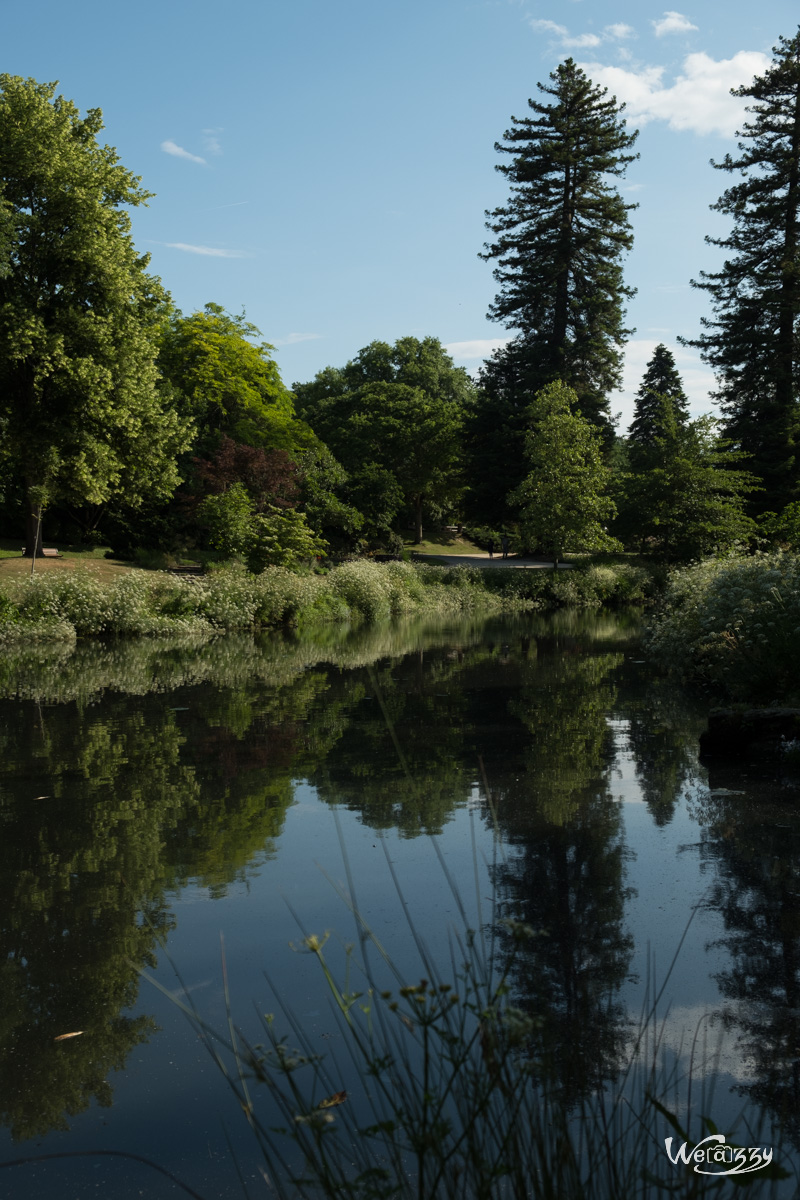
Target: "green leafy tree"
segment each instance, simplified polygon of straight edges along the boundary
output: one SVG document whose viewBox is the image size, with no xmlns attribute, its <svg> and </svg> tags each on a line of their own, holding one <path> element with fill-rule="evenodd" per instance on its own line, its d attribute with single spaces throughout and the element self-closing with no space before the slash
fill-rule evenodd
<svg viewBox="0 0 800 1200">
<path fill-rule="evenodd" d="M 628 435 L 630 442 L 635 446 L 646 446 L 659 434 L 662 411 L 661 397 L 669 398 L 676 421 L 684 426 L 688 420 L 688 399 L 683 389 L 683 383 L 671 351 L 662 343 L 655 347 L 653 355 L 648 363 L 637 393 L 633 418 Z"/>
<path fill-rule="evenodd" d="M 199 523 L 207 529 L 209 543 L 226 559 L 244 556 L 253 540 L 255 511 L 254 504 L 244 484 L 237 481 L 223 492 L 206 496 L 199 506 L 197 516 Z"/>
<path fill-rule="evenodd" d="M 605 89 L 596 88 L 571 58 L 550 75 L 551 83 L 537 85 L 548 101 L 528 100 L 533 115 L 515 119 L 496 150 L 512 159 L 496 167 L 509 181 L 512 193 L 507 204 L 487 214 L 487 226 L 497 239 L 487 244 L 481 257 L 498 262 L 494 274 L 500 288 L 488 316 L 520 331 L 508 350 L 497 353 L 486 374 L 503 369 L 508 353 L 518 362 L 517 373 L 529 399 L 544 386 L 558 379 L 573 387 L 581 413 L 611 436 L 607 393 L 620 385 L 621 347 L 629 331 L 624 328 L 624 301 L 634 293 L 624 285 L 621 258 L 633 243 L 628 213 L 634 205 L 625 204 L 609 180 L 621 176 L 635 156 L 629 152 L 638 134 L 627 131 L 620 107 Z"/>
<path fill-rule="evenodd" d="M 90 109 L 83 118 L 74 104 L 55 94 L 56 85 L 0 75 L 0 418 L 6 463 L 28 495 L 26 553 L 41 552 L 41 507 L 60 498 L 97 505 L 119 495 L 135 506 L 146 496 L 170 497 L 179 480 L 175 457 L 189 444 L 190 422 L 181 420 L 160 382 L 155 357 L 166 296 L 158 280 L 146 273 L 148 258 L 137 254 L 130 236 L 130 219 L 123 207 L 143 204 L 149 195 L 117 158 L 116 151 L 96 140 L 103 127 L 100 109 Z"/>
<path fill-rule="evenodd" d="M 473 386 L 466 372 L 454 364 L 437 339 L 405 337 L 394 343 L 372 342 L 342 369 L 327 368 L 306 385 L 294 384 L 301 413 L 349 473 L 352 502 L 364 513 L 373 536 L 385 538 L 404 504 L 413 510 L 417 542 L 422 540 L 422 509 L 440 510 L 456 502 L 463 490 L 461 467 L 462 426 L 465 412 L 472 403 Z"/>
<path fill-rule="evenodd" d="M 291 509 L 285 511 L 271 505 L 267 512 L 255 515 L 253 542 L 248 552 L 247 561 L 251 570 L 259 572 L 272 565 L 292 567 L 311 560 L 324 554 L 328 548 L 327 542 L 312 531 L 304 514 Z"/>
<path fill-rule="evenodd" d="M 526 449 L 530 474 L 508 499 L 519 508 L 520 532 L 523 542 L 530 547 L 537 547 L 552 557 L 555 568 L 567 549 L 617 549 L 620 544 L 605 531 L 604 524 L 615 515 L 616 507 L 608 495 L 611 471 L 603 462 L 601 438 L 595 427 L 574 410 L 576 394 L 560 381 L 549 385 L 538 393 L 529 409 L 529 418 L 533 427 L 528 435 Z"/>
<path fill-rule="evenodd" d="M 348 542 L 360 527 L 360 513 L 341 498 L 347 477 L 340 466 L 306 422 L 297 415 L 293 393 L 283 384 L 271 345 L 262 340 L 260 331 L 242 316 L 232 316 L 217 304 L 211 303 L 188 317 L 173 312 L 162 340 L 159 364 L 167 379 L 181 397 L 184 408 L 199 427 L 195 451 L 214 461 L 230 440 L 242 449 L 247 446 L 263 451 L 277 467 L 276 455 L 286 455 L 295 473 L 299 493 L 297 501 L 312 528 Z M 272 503 L 281 504 L 280 491 L 273 489 Z"/>
<path fill-rule="evenodd" d="M 694 285 L 709 293 L 715 316 L 703 320 L 705 333 L 687 343 L 698 347 L 717 375 L 720 401 L 725 418 L 724 432 L 736 447 L 750 454 L 752 469 L 764 483 L 756 508 L 777 510 L 798 496 L 796 445 L 800 415 L 797 402 L 800 388 L 800 31 L 791 39 L 781 38 L 775 48 L 773 62 L 764 75 L 733 91 L 734 95 L 751 100 L 750 119 L 741 129 L 737 156 L 728 155 L 715 167 L 742 176 L 740 181 L 727 189 L 712 209 L 733 219 L 733 229 L 727 237 L 705 239 L 727 253 L 721 270 L 702 274 Z"/>
<path fill-rule="evenodd" d="M 787 505 L 780 513 L 766 512 L 760 515 L 759 522 L 759 531 L 771 541 L 787 549 L 797 552 L 800 548 L 800 501 L 796 501 Z"/>
<path fill-rule="evenodd" d="M 317 442 L 307 425 L 296 417 L 293 395 L 283 383 L 269 343 L 260 340 L 261 332 L 243 316 L 232 316 L 216 303 L 208 303 L 203 310 L 186 317 L 176 311 L 172 314 L 162 340 L 159 364 L 166 378 L 182 394 L 184 406 L 198 425 L 198 448 L 204 452 L 215 449 L 222 435 L 226 435 L 236 442 L 269 450 L 286 450 L 291 457 Z"/>
</svg>

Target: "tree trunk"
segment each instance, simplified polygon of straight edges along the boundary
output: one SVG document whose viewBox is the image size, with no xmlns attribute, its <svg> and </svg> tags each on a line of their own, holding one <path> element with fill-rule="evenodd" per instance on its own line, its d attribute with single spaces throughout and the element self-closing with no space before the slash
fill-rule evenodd
<svg viewBox="0 0 800 1200">
<path fill-rule="evenodd" d="M 422 497 L 419 493 L 415 498 L 415 544 L 421 544 L 423 535 L 422 522 Z"/>
<path fill-rule="evenodd" d="M 26 557 L 42 557 L 42 505 L 40 501 L 35 501 L 29 497 L 26 513 L 26 543 L 24 552 Z"/>
</svg>

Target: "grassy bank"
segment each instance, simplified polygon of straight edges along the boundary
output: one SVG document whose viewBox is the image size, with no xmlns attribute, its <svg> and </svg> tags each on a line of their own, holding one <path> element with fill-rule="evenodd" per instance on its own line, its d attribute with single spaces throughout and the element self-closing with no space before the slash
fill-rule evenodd
<svg viewBox="0 0 800 1200">
<path fill-rule="evenodd" d="M 641 602 L 652 588 L 652 579 L 645 569 L 624 564 L 613 566 L 583 566 L 570 572 L 532 571 L 486 571 L 401 563 L 353 561 L 321 574 L 295 572 L 275 566 L 256 576 L 236 568 L 199 576 L 178 576 L 165 572 L 123 570 L 109 577 L 89 567 L 66 570 L 44 570 L 33 577 L 4 578 L 0 590 L 0 640 L 39 639 L 64 640 L 98 635 L 149 636 L 176 634 L 202 635 L 224 630 L 261 629 L 328 621 L 383 621 L 413 613 L 442 614 L 528 609 L 545 611 L 562 607 L 598 607 L 604 603 Z"/>
<path fill-rule="evenodd" d="M 649 650 L 667 669 L 694 684 L 732 700 L 757 704 L 800 703 L 800 555 L 775 553 L 706 561 L 675 572 L 669 581 L 660 613 L 651 624 L 645 641 Z"/>
</svg>

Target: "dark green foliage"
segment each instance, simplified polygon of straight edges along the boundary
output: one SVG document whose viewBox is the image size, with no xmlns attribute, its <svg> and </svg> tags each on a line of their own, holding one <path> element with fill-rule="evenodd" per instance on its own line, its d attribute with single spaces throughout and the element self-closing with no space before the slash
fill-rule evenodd
<svg viewBox="0 0 800 1200">
<path fill-rule="evenodd" d="M 529 405 L 538 388 L 539 375 L 523 338 L 517 338 L 495 352 L 483 366 L 479 377 L 476 403 L 470 415 L 467 427 L 466 449 L 469 465 L 469 488 L 465 504 L 471 520 L 482 525 L 501 525 L 512 516 L 507 500 L 508 492 L 520 485 L 527 474 L 525 454 L 525 437 L 529 424 Z"/>
<path fill-rule="evenodd" d="M 672 352 L 662 343 L 656 346 L 652 357 L 648 364 L 637 394 L 633 421 L 629 428 L 629 441 L 636 446 L 647 446 L 659 433 L 662 411 L 660 400 L 664 396 L 670 400 L 675 419 L 684 426 L 688 418 L 688 403 Z"/>
<path fill-rule="evenodd" d="M 300 413 L 349 473 L 348 500 L 365 515 L 367 536 L 384 543 L 404 506 L 413 512 L 418 542 L 421 538 L 423 505 L 436 517 L 457 501 L 463 489 L 461 471 L 463 419 L 473 397 L 473 386 L 464 369 L 455 367 L 437 339 L 405 337 L 394 343 L 372 342 L 342 369 L 326 368 L 309 384 L 294 384 Z"/>
<path fill-rule="evenodd" d="M 495 355 L 495 371 L 510 354 L 518 377 L 532 394 L 559 378 L 576 391 L 582 414 L 610 433 L 607 393 L 619 385 L 621 364 L 620 348 L 629 331 L 624 328 L 623 301 L 633 293 L 623 282 L 621 257 L 633 245 L 627 205 L 609 183 L 609 176 L 621 176 L 635 156 L 628 153 L 637 135 L 627 131 L 616 101 L 594 85 L 570 58 L 550 76 L 553 83 L 537 85 L 551 103 L 528 100 L 533 116 L 515 119 L 496 150 L 513 158 L 497 167 L 511 183 L 511 196 L 507 205 L 488 214 L 487 224 L 497 240 L 487 244 L 482 258 L 498 260 L 494 275 L 501 288 L 488 315 L 521 332 L 512 347 Z"/>
<path fill-rule="evenodd" d="M 727 443 L 719 439 L 714 418 L 704 417 L 687 424 L 676 415 L 672 399 L 662 394 L 652 408 L 648 444 L 631 444 L 628 449 L 630 470 L 622 480 L 616 531 L 627 543 L 637 543 L 644 549 L 667 560 L 683 561 L 724 550 L 752 538 L 755 524 L 743 512 L 745 497 L 758 486 L 753 474 L 735 467 L 743 456 L 731 451 Z"/>
<path fill-rule="evenodd" d="M 735 445 L 752 455 L 751 468 L 763 481 L 765 489 L 754 506 L 760 510 L 781 508 L 798 494 L 796 447 L 799 420 L 800 346 L 800 32 L 791 39 L 781 38 L 774 50 L 774 61 L 766 73 L 732 93 L 754 101 L 748 109 L 751 119 L 742 127 L 738 157 L 727 156 L 715 167 L 741 176 L 741 181 L 729 188 L 712 208 L 733 218 L 732 232 L 725 238 L 707 238 L 708 242 L 725 250 L 728 256 L 719 272 L 702 273 L 695 285 L 709 292 L 715 317 L 703 320 L 705 333 L 689 343 L 698 347 L 719 378 L 719 397 L 725 416 L 725 432 Z"/>
</svg>

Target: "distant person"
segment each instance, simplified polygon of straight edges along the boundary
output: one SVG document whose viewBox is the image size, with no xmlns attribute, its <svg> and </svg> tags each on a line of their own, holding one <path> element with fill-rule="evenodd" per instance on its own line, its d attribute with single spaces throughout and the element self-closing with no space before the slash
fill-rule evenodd
<svg viewBox="0 0 800 1200">
<path fill-rule="evenodd" d="M 506 560 L 508 556 L 509 544 L 509 539 L 507 534 L 503 534 L 501 539 L 502 549 L 502 558 Z"/>
<path fill-rule="evenodd" d="M 490 559 L 492 559 L 494 551 L 495 544 L 493 538 L 490 538 L 487 545 L 488 553 Z"/>
</svg>

